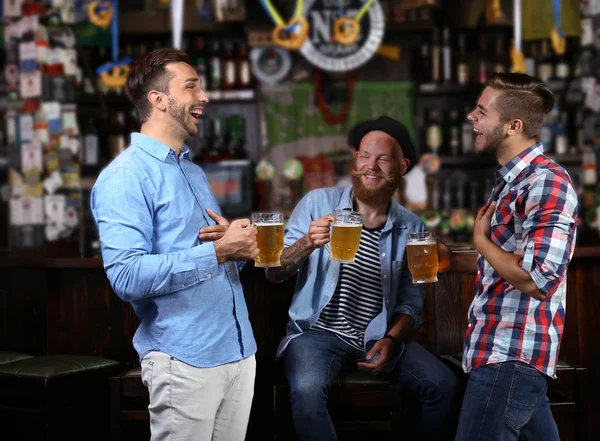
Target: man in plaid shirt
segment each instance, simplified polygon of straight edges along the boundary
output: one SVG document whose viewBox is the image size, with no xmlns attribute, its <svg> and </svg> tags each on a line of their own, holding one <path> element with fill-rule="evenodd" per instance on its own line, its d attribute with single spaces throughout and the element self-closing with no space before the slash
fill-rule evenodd
<svg viewBox="0 0 600 441">
<path fill-rule="evenodd" d="M 577 195 L 569 176 L 563 168 L 543 154 L 543 146 L 535 141 L 547 114 L 553 108 L 554 98 L 548 87 L 538 79 L 522 74 L 493 74 L 479 98 L 476 108 L 468 116 L 477 135 L 475 148 L 479 152 L 487 151 L 494 154 L 498 162 L 494 189 L 488 201 L 478 214 L 474 225 L 474 244 L 480 256 L 451 253 L 446 244 L 439 243 L 440 269 L 477 274 L 475 296 L 468 312 L 468 326 L 465 337 L 463 367 L 469 376 L 456 437 L 456 441 L 495 440 L 537 440 L 552 441 L 560 439 L 546 395 L 549 378 L 554 378 L 565 317 L 567 268 L 575 248 Z"/>
</svg>

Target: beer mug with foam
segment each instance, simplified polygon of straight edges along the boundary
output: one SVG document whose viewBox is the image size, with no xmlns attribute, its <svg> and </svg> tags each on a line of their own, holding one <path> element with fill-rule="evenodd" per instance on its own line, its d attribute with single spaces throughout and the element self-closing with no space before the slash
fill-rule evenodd
<svg viewBox="0 0 600 441">
<path fill-rule="evenodd" d="M 330 259 L 341 263 L 350 264 L 354 263 L 354 258 L 359 246 L 363 222 L 363 215 L 357 212 L 346 209 L 344 210 L 336 210 L 334 214 L 334 222 L 331 229 L 331 237 L 329 246 L 330 254 Z"/>
<path fill-rule="evenodd" d="M 278 212 L 268 212 L 252 213 L 252 223 L 253 227 L 257 228 L 257 245 L 259 250 L 259 254 L 255 259 L 255 267 L 274 267 L 281 266 L 280 261 L 280 257 L 284 247 L 284 231 L 283 214 Z"/>
<path fill-rule="evenodd" d="M 407 247 L 406 249 L 408 260 L 408 266 L 412 275 L 413 283 L 426 283 L 437 282 L 437 272 L 439 264 L 438 260 L 437 245 L 435 233 L 431 232 L 408 233 Z"/>
</svg>

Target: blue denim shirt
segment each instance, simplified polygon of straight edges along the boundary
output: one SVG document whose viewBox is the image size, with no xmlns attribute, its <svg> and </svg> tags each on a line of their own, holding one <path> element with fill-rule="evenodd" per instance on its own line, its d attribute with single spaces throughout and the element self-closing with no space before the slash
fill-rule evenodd
<svg viewBox="0 0 600 441">
<path fill-rule="evenodd" d="M 203 170 L 190 161 L 189 152 L 185 146 L 178 158 L 174 150 L 148 136 L 134 132 L 131 146 L 112 161 L 99 175 L 91 194 L 91 208 L 99 231 L 105 270 L 115 293 L 123 300 L 131 303 L 141 322 L 132 340 L 141 360 L 151 350 L 161 351 L 195 367 L 213 367 L 246 358 L 257 351 L 239 276 L 240 263 L 229 262 L 218 264 L 213 242 L 201 243 L 198 239 L 199 228 L 216 224 L 205 211 L 209 208 L 220 213 Z"/>
<path fill-rule="evenodd" d="M 424 292 L 423 286 L 412 283 L 412 277 L 407 265 L 405 251 L 408 233 L 426 230 L 420 218 L 393 200 L 388 214 L 388 218 L 380 237 L 379 244 L 383 297 L 382 312 L 372 320 L 366 329 L 364 339 L 366 353 L 380 339 L 385 335 L 393 316 L 400 313 L 410 315 L 415 321 L 415 327 L 420 326 Z M 281 357 L 290 341 L 314 325 L 323 309 L 330 301 L 335 291 L 339 276 L 340 263 L 329 260 L 329 254 L 325 248 L 315 249 L 301 267 L 297 279 L 296 288 L 289 311 L 290 320 L 287 326 L 287 332 L 277 351 L 277 357 Z M 311 191 L 296 206 L 286 226 L 285 233 L 285 248 L 290 247 L 307 233 L 311 221 L 318 219 L 335 210 L 353 207 L 353 193 L 352 186 L 344 188 L 328 188 Z"/>
</svg>

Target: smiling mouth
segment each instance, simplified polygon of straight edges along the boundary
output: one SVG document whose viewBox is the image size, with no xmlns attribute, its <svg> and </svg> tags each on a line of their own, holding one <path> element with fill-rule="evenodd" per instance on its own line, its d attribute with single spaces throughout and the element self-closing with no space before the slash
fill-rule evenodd
<svg viewBox="0 0 600 441">
<path fill-rule="evenodd" d="M 475 128 L 473 128 L 473 130 L 476 135 L 476 140 L 481 140 L 479 139 L 483 138 L 483 133 L 479 130 Z"/>
<path fill-rule="evenodd" d="M 194 109 L 190 111 L 190 115 L 194 118 L 195 122 L 198 122 L 200 117 L 202 113 L 202 109 Z"/>
</svg>

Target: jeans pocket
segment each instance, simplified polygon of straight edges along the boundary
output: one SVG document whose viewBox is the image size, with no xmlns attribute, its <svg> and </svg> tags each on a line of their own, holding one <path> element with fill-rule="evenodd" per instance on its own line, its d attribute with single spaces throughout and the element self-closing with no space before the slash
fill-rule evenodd
<svg viewBox="0 0 600 441">
<path fill-rule="evenodd" d="M 523 363 L 518 362 L 513 365 L 513 371 L 511 384 L 511 388 L 509 393 L 505 416 L 514 429 L 519 430 L 529 421 L 539 399 L 544 396 L 547 388 L 547 380 L 545 376 L 535 369 L 528 366 Z"/>
</svg>

